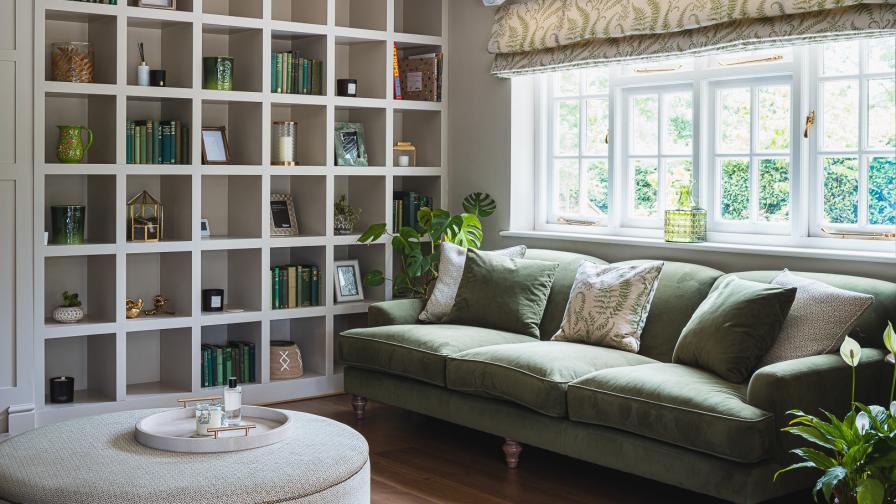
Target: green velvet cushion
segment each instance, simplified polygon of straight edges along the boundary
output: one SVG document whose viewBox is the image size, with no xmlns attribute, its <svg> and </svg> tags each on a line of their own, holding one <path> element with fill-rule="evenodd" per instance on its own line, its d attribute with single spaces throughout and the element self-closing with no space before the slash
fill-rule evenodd
<svg viewBox="0 0 896 504">
<path fill-rule="evenodd" d="M 425 305 L 425 299 L 414 299 L 403 299 L 387 301 L 372 304 L 368 308 L 368 327 L 375 327 L 389 325 L 394 325 L 413 324 L 418 323 L 418 317 Z"/>
<path fill-rule="evenodd" d="M 539 327 L 554 277 L 560 264 L 535 260 L 513 259 L 495 254 L 487 254 L 470 248 L 467 255 L 463 274 L 452 309 L 444 321 L 446 323 L 484 327 L 527 335 L 536 338 L 540 337 Z"/>
<path fill-rule="evenodd" d="M 794 300 L 796 288 L 786 288 L 744 280 L 731 276 L 720 282 L 698 308 L 682 332 L 673 354 L 673 362 L 689 365 L 708 370 L 733 383 L 743 383 L 749 379 L 761 359 L 773 345 Z"/>
<path fill-rule="evenodd" d="M 569 382 L 599 369 L 655 363 L 652 359 L 621 350 L 567 342 L 545 341 L 521 345 L 500 345 L 478 348 L 457 354 L 448 359 L 446 371 L 448 388 L 483 394 L 515 402 L 547 415 L 565 417 L 567 413 L 566 398 L 566 387 Z"/>
<path fill-rule="evenodd" d="M 342 333 L 338 339 L 339 356 L 344 364 L 382 371 L 424 381 L 441 386 L 445 386 L 445 361 L 447 356 L 482 346 L 509 343 L 525 343 L 534 342 L 531 337 L 483 328 L 441 324 L 437 325 L 400 325 L 354 329 Z"/>
<path fill-rule="evenodd" d="M 775 433 L 774 415 L 746 403 L 746 385 L 729 383 L 708 372 L 679 364 L 657 363 L 643 366 L 616 368 L 595 372 L 569 384 L 568 399 L 569 419 L 612 427 L 741 462 L 755 462 L 770 457 Z"/>
</svg>

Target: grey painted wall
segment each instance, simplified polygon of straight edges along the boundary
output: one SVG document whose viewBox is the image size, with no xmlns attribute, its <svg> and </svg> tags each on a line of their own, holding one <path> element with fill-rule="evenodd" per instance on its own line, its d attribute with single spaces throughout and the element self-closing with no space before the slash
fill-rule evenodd
<svg viewBox="0 0 896 504">
<path fill-rule="evenodd" d="M 463 196 L 472 191 L 490 192 L 499 204 L 499 212 L 485 221 L 485 248 L 497 248 L 523 243 L 530 247 L 561 249 L 589 254 L 611 261 L 639 258 L 651 258 L 699 263 L 725 271 L 789 268 L 795 270 L 829 272 L 873 277 L 896 282 L 896 266 L 875 263 L 753 255 L 747 254 L 676 250 L 663 248 L 536 239 L 526 240 L 501 238 L 497 233 L 508 228 L 510 220 L 511 125 L 511 81 L 491 76 L 490 69 L 493 58 L 486 49 L 495 8 L 485 8 L 480 0 L 450 0 L 448 68 L 449 116 L 448 148 L 449 164 L 449 206 L 456 211 Z"/>
</svg>

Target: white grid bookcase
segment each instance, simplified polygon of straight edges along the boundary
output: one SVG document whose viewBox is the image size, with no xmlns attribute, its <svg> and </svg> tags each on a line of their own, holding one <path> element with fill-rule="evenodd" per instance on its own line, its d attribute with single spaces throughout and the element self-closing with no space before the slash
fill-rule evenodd
<svg viewBox="0 0 896 504">
<path fill-rule="evenodd" d="M 35 307 L 37 424 L 110 411 L 175 405 L 174 398 L 209 392 L 201 387 L 201 344 L 247 339 L 256 343 L 256 383 L 243 385 L 245 401 L 258 404 L 336 393 L 342 390 L 342 368 L 335 353 L 334 336 L 344 330 L 365 325 L 368 304 L 390 298 L 391 286 L 365 290 L 365 302 L 335 303 L 331 272 L 334 260 L 358 259 L 363 272 L 382 268 L 389 277 L 396 264 L 386 239 L 370 246 L 355 243 L 358 237 L 333 234 L 333 203 L 342 193 L 363 213 L 357 231 L 375 222 L 391 222 L 392 190 L 413 190 L 433 197 L 442 206 L 446 192 L 447 88 L 442 103 L 392 100 L 392 42 L 406 55 L 444 51 L 448 0 L 177 0 L 177 11 L 140 8 L 135 0 L 121 0 L 117 6 L 65 0 L 37 0 L 35 16 Z M 128 119 L 180 120 L 190 126 L 192 162 L 188 165 L 126 165 L 126 123 Z M 322 307 L 271 310 L 269 268 L 285 264 L 316 264 L 321 268 Z M 290 49 L 325 62 L 324 96 L 270 93 L 270 53 Z M 95 83 L 80 84 L 51 81 L 49 54 L 53 41 L 91 41 L 95 49 Z M 126 201 L 145 188 L 165 205 L 165 240 L 157 243 L 130 243 L 126 236 Z M 87 205 L 86 245 L 44 245 L 44 232 L 50 231 L 50 205 L 80 204 Z M 334 122 L 345 120 L 364 123 L 371 167 L 342 167 L 334 165 Z M 94 145 L 81 164 L 63 164 L 56 161 L 57 125 L 88 125 L 95 133 Z M 270 381 L 269 341 L 293 340 L 302 351 L 305 375 L 296 380 Z M 270 166 L 272 121 L 289 119 L 299 122 L 298 166 Z M 301 234 L 296 237 L 271 237 L 269 230 L 269 197 L 272 192 L 293 195 Z M 200 126 L 227 126 L 234 165 L 201 165 Z M 202 58 L 205 54 L 234 57 L 234 92 L 202 90 Z M 167 295 L 177 315 L 125 319 L 125 299 L 142 297 L 149 305 L 154 294 Z M 50 316 L 65 290 L 79 292 L 87 317 L 78 324 L 57 324 Z M 168 87 L 136 87 L 137 42 L 144 42 L 149 67 L 166 69 Z M 60 375 L 75 376 L 75 402 L 55 405 L 47 398 L 47 378 Z M 202 288 L 225 288 L 225 304 L 246 309 L 240 313 L 202 313 Z M 418 148 L 418 167 L 393 166 L 392 147 L 397 140 L 412 141 Z M 336 79 L 358 79 L 358 98 L 336 97 Z M 199 221 L 209 219 L 212 237 L 200 237 Z"/>
</svg>

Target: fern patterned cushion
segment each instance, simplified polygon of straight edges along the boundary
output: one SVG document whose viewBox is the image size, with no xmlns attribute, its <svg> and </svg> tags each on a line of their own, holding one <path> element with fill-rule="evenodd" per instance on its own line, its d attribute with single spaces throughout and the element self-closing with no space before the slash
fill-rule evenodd
<svg viewBox="0 0 896 504">
<path fill-rule="evenodd" d="M 640 347 L 640 338 L 656 288 L 663 263 L 658 261 L 632 265 L 600 265 L 586 261 L 580 264 L 560 329 L 551 340 L 576 342 L 601 346 L 637 353 Z"/>
</svg>

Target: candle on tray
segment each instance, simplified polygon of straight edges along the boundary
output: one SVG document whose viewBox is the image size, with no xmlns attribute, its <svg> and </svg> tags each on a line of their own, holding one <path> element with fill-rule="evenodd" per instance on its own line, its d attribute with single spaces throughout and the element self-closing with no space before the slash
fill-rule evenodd
<svg viewBox="0 0 896 504">
<path fill-rule="evenodd" d="M 221 405 L 206 403 L 201 403 L 196 405 L 196 434 L 199 436 L 209 436 L 214 435 L 207 430 L 210 428 L 218 428 L 224 426 L 224 413 Z"/>
</svg>

